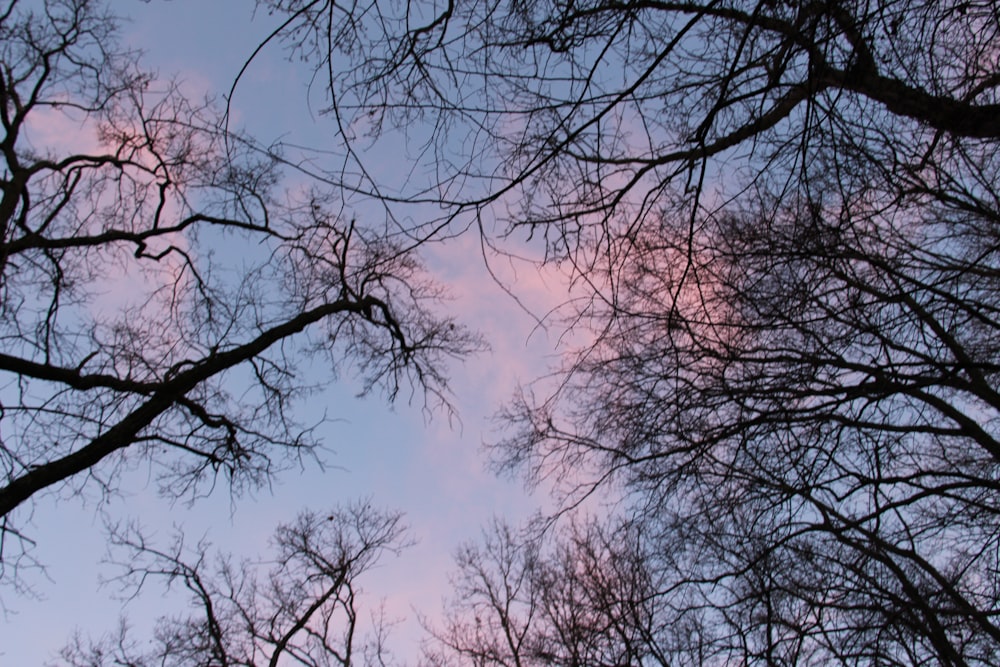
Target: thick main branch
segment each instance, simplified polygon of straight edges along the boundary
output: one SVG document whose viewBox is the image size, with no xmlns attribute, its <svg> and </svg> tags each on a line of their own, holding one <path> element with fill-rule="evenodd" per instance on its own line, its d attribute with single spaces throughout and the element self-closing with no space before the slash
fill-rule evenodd
<svg viewBox="0 0 1000 667">
<path fill-rule="evenodd" d="M 199 384 L 260 354 L 277 342 L 300 332 L 310 325 L 335 314 L 346 313 L 369 315 L 373 308 L 386 313 L 387 305 L 372 296 L 354 300 L 339 300 L 317 307 L 263 332 L 255 339 L 241 346 L 209 356 L 171 379 L 162 383 L 146 400 L 113 426 L 93 439 L 85 446 L 62 457 L 37 466 L 0 488 L 0 516 L 5 516 L 36 493 L 90 468 L 111 454 L 134 443 L 139 434 Z M 401 334 L 397 327 L 390 327 L 392 336 L 398 339 Z"/>
</svg>

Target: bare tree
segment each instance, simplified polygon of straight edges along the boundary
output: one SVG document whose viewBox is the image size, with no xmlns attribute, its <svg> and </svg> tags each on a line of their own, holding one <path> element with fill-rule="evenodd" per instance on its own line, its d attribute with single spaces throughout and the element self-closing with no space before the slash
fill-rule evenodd
<svg viewBox="0 0 1000 667">
<path fill-rule="evenodd" d="M 428 645 L 427 662 L 432 665 L 471 664 L 482 666 L 517 666 L 618 667 L 626 665 L 702 664 L 705 656 L 689 649 L 699 645 L 699 632 L 705 631 L 696 615 L 683 619 L 673 618 L 659 588 L 667 579 L 654 570 L 648 543 L 631 522 L 602 523 L 592 520 L 571 522 L 556 534 L 517 533 L 500 521 L 485 534 L 481 544 L 464 546 L 459 552 L 452 596 L 441 627 L 429 627 L 434 640 Z"/>
<path fill-rule="evenodd" d="M 531 638 L 537 631 L 536 620 L 539 605 L 533 581 L 540 562 L 537 546 L 529 540 L 519 541 L 508 524 L 496 519 L 490 532 L 484 533 L 483 545 L 468 544 L 459 549 L 457 556 L 458 573 L 452 584 L 455 603 L 447 616 L 443 628 L 428 627 L 438 644 L 429 648 L 427 657 L 430 664 L 471 664 L 481 667 L 489 665 L 525 665 L 532 651 Z"/>
<path fill-rule="evenodd" d="M 126 555 L 118 564 L 122 571 L 117 580 L 126 596 L 136 596 L 153 581 L 162 580 L 167 588 L 179 587 L 189 596 L 193 614 L 159 618 L 151 641 L 133 640 L 123 620 L 119 632 L 92 643 L 78 637 L 62 651 L 62 660 L 75 667 L 130 666 L 240 666 L 297 664 L 310 667 L 380 663 L 375 659 L 384 646 L 373 646 L 383 641 L 375 626 L 367 638 L 361 631 L 367 624 L 360 601 L 359 580 L 387 553 L 398 553 L 407 543 L 399 514 L 381 512 L 363 503 L 321 514 L 305 511 L 292 523 L 278 526 L 273 537 L 274 558 L 262 563 L 245 560 L 235 564 L 230 556 L 211 556 L 206 542 L 188 549 L 180 536 L 167 550 L 152 545 L 133 525 L 114 530 L 111 548 Z"/>
<path fill-rule="evenodd" d="M 32 542 L 19 522 L 39 493 L 113 493 L 122 471 L 147 465 L 167 496 L 195 498 L 222 480 L 235 491 L 263 484 L 278 470 L 315 450 L 314 425 L 297 423 L 290 406 L 326 378 L 301 373 L 300 361 L 326 360 L 329 372 L 356 372 L 363 380 L 362 391 L 381 390 L 391 397 L 411 386 L 430 408 L 446 398 L 444 359 L 476 349 L 477 338 L 432 310 L 440 292 L 426 277 L 414 253 L 418 240 L 394 237 L 386 227 L 349 219 L 338 192 L 297 173 L 292 187 L 284 188 L 288 173 L 279 153 L 262 149 L 251 137 L 225 130 L 221 112 L 211 101 L 191 100 L 176 83 L 160 81 L 138 68 L 136 54 L 118 47 L 115 19 L 95 0 L 52 0 L 27 5 L 11 0 L 0 11 L 0 304 L 0 576 L 17 584 L 17 567 Z"/>
<path fill-rule="evenodd" d="M 569 505 L 597 489 L 623 490 L 632 523 L 646 537 L 643 566 L 657 575 L 657 596 L 677 624 L 698 614 L 712 631 L 665 653 L 664 661 L 773 664 L 996 664 L 1000 659 L 999 393 L 1000 349 L 1000 162 L 1000 14 L 995 2 L 910 2 L 879 0 L 648 2 L 596 0 L 539 2 L 455 0 L 443 4 L 263 2 L 288 16 L 287 46 L 315 61 L 330 87 L 329 111 L 344 129 L 364 123 L 377 136 L 426 123 L 419 155 L 434 180 L 396 198 L 400 201 L 436 200 L 445 211 L 436 223 L 477 223 L 489 245 L 522 232 L 544 238 L 547 262 L 561 263 L 583 297 L 565 304 L 563 326 L 588 329 L 594 343 L 568 355 L 555 383 L 527 388 L 505 414 L 512 431 L 496 448 L 498 464 L 563 483 Z M 480 646 L 509 646 L 502 624 Z M 352 69 L 329 64 L 362 53 Z"/>
</svg>

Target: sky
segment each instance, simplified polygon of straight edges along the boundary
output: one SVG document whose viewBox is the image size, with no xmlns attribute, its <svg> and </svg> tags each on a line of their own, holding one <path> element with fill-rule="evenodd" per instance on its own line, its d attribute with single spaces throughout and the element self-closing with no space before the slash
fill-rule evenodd
<svg viewBox="0 0 1000 667">
<path fill-rule="evenodd" d="M 445 309 L 485 335 L 491 350 L 450 366 L 457 421 L 441 413 L 429 417 L 403 394 L 391 407 L 378 395 L 357 399 L 358 386 L 347 378 L 308 400 L 299 413 L 304 419 L 325 413 L 332 419 L 321 431 L 329 449 L 325 470 L 314 466 L 281 474 L 271 488 L 233 501 L 224 489 L 191 507 L 157 498 L 154 482 L 138 472 L 124 480 L 122 496 L 112 498 L 104 509 L 116 517 L 138 519 L 165 543 L 174 526 L 182 527 L 193 542 L 205 534 L 217 548 L 243 558 L 266 554 L 268 537 L 279 522 L 292 520 L 302 508 L 322 509 L 366 497 L 376 506 L 403 511 L 415 543 L 398 558 L 385 560 L 362 583 L 372 604 L 384 597 L 390 616 L 400 620 L 389 642 L 397 657 L 415 658 L 420 634 L 417 613 L 434 619 L 447 593 L 453 553 L 462 542 L 478 538 L 481 529 L 496 514 L 518 523 L 546 504 L 543 492 L 529 493 L 518 480 L 498 479 L 486 470 L 481 444 L 497 437 L 492 415 L 520 381 L 530 381 L 556 360 L 558 341 L 503 292 L 483 268 L 477 237 L 467 235 L 439 248 L 426 258 L 451 293 Z M 78 498 L 45 497 L 35 505 L 31 528 L 39 546 L 36 555 L 48 569 L 31 578 L 36 598 L 3 594 L 6 615 L 0 625 L 0 665 L 38 665 L 53 659 L 74 631 L 95 637 L 114 630 L 122 607 L 113 585 L 99 585 L 115 571 L 101 563 L 107 552 L 101 515 L 93 503 L 82 507 Z M 132 19 L 121 30 L 125 43 L 145 50 L 143 64 L 166 78 L 177 75 L 191 94 L 224 95 L 246 57 L 275 24 L 272 16 L 253 16 L 252 0 L 113 0 L 111 10 Z M 233 100 L 233 118 L 264 142 L 282 138 L 322 145 L 326 120 L 312 116 L 306 101 L 309 72 L 285 60 L 279 48 L 266 49 L 246 73 Z M 532 313 L 542 314 L 566 297 L 559 274 L 540 275 L 533 266 L 496 262 L 492 267 L 517 292 Z M 155 585 L 144 597 L 130 602 L 125 611 L 141 635 L 156 615 L 177 603 L 161 599 Z M 400 168 L 398 155 L 366 155 L 369 165 Z M 52 125 L 53 137 L 73 130 Z"/>
</svg>

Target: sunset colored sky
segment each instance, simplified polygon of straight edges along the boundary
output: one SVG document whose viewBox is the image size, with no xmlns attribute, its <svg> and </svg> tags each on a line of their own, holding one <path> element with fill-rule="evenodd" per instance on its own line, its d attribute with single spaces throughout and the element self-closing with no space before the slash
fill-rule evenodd
<svg viewBox="0 0 1000 667">
<path fill-rule="evenodd" d="M 122 497 L 111 497 L 107 510 L 118 519 L 137 519 L 165 544 L 174 526 L 183 527 L 192 543 L 206 534 L 214 546 L 239 558 L 266 555 L 267 539 L 278 522 L 291 520 L 301 508 L 322 509 L 368 496 L 376 506 L 404 511 L 416 544 L 396 559 L 387 559 L 363 583 L 372 607 L 384 596 L 391 616 L 403 619 L 390 644 L 400 657 L 415 657 L 420 634 L 416 611 L 433 619 L 447 593 L 452 554 L 461 542 L 478 538 L 480 528 L 496 514 L 520 521 L 545 503 L 543 494 L 529 495 L 518 481 L 499 480 L 485 470 L 481 443 L 497 437 L 490 417 L 518 383 L 539 376 L 554 359 L 557 342 L 499 288 L 484 269 L 477 237 L 468 234 L 424 256 L 453 298 L 442 306 L 485 335 L 492 350 L 450 367 L 457 419 L 450 421 L 445 413 L 424 414 L 419 400 L 410 405 L 404 392 L 392 407 L 377 395 L 356 399 L 358 387 L 348 376 L 301 407 L 304 422 L 325 412 L 331 421 L 322 431 L 329 448 L 324 471 L 314 466 L 280 475 L 273 488 L 232 501 L 224 488 L 190 508 L 156 498 L 154 481 L 139 473 L 127 477 Z M 96 637 L 115 629 L 120 608 L 113 585 L 99 586 L 99 581 L 116 573 L 99 564 L 105 554 L 105 533 L 94 505 L 82 506 L 75 497 L 46 497 L 35 505 L 32 528 L 39 545 L 35 555 L 48 568 L 46 575 L 30 575 L 37 599 L 4 592 L 7 617 L 0 625 L 0 665 L 36 665 L 52 659 L 75 631 Z M 110 9 L 132 19 L 121 27 L 124 43 L 145 50 L 144 65 L 165 78 L 178 76 L 191 96 L 207 94 L 222 98 L 247 56 L 275 24 L 272 16 L 254 15 L 252 0 L 114 0 Z M 265 142 L 280 139 L 322 146 L 329 121 L 312 113 L 307 103 L 308 71 L 285 60 L 278 45 L 265 49 L 244 76 L 233 100 L 233 119 Z M 566 298 L 559 275 L 540 276 L 534 267 L 496 260 L 492 267 L 538 316 Z M 154 584 L 144 597 L 133 602 L 124 610 L 141 638 L 165 607 Z M 368 166 L 384 166 L 383 178 L 405 167 L 398 155 L 366 154 Z M 49 142 L 80 140 L 78 130 L 55 121 L 43 130 Z"/>
</svg>

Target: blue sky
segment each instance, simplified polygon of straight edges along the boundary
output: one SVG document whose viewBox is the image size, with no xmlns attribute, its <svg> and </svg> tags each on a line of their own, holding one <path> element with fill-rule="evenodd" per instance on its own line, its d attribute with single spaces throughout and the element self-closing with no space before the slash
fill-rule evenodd
<svg viewBox="0 0 1000 667">
<path fill-rule="evenodd" d="M 528 495 L 520 483 L 496 479 L 485 470 L 481 444 L 494 436 L 490 416 L 520 380 L 531 380 L 553 361 L 556 343 L 491 280 L 482 267 L 477 239 L 467 235 L 426 258 L 449 286 L 453 300 L 443 306 L 486 335 L 492 350 L 450 367 L 458 421 L 449 421 L 442 412 L 427 419 L 419 403 L 408 406 L 405 394 L 391 407 L 377 395 L 357 399 L 358 386 L 347 378 L 302 405 L 303 421 L 325 412 L 332 421 L 321 432 L 330 450 L 325 471 L 314 466 L 280 475 L 273 488 L 232 502 L 224 489 L 191 508 L 157 499 L 154 484 L 141 470 L 126 478 L 121 497 L 113 497 L 105 509 L 115 517 L 138 519 L 165 542 L 173 526 L 182 526 L 193 542 L 206 533 L 219 549 L 250 558 L 266 552 L 266 539 L 279 521 L 291 520 L 304 506 L 319 509 L 369 496 L 375 505 L 404 511 L 416 544 L 397 559 L 385 562 L 364 582 L 371 604 L 384 596 L 391 615 L 407 618 L 395 631 L 392 645 L 399 656 L 415 656 L 419 633 L 413 609 L 432 617 L 440 609 L 454 550 L 463 541 L 477 538 L 481 527 L 495 514 L 517 521 L 530 515 L 543 501 L 542 494 Z M 120 608 L 112 586 L 98 587 L 99 579 L 115 572 L 99 564 L 106 551 L 102 521 L 94 504 L 82 506 L 77 498 L 45 498 L 35 505 L 32 528 L 39 544 L 36 555 L 47 568 L 47 576 L 32 576 L 38 599 L 3 594 L 8 616 L 0 626 L 0 664 L 35 665 L 52 658 L 75 630 L 96 636 L 115 628 Z M 119 0 L 110 3 L 113 11 L 132 18 L 121 30 L 125 42 L 146 51 L 144 65 L 164 77 L 179 76 L 190 94 L 224 95 L 247 55 L 274 26 L 273 17 L 254 15 L 250 0 Z M 320 145 L 330 130 L 324 119 L 313 117 L 306 103 L 308 72 L 286 61 L 278 46 L 265 50 L 243 79 L 233 102 L 234 119 L 265 142 L 280 138 Z M 498 262 L 494 268 L 515 287 L 535 313 L 542 314 L 566 294 L 557 274 L 539 275 L 535 268 Z M 140 633 L 157 614 L 171 608 L 153 587 L 144 598 L 131 602 L 126 612 Z M 406 166 L 397 156 L 374 153 L 365 157 L 386 178 Z"/>
</svg>

